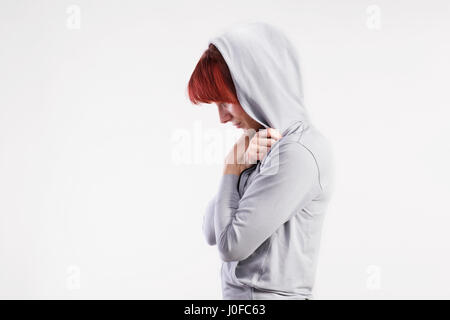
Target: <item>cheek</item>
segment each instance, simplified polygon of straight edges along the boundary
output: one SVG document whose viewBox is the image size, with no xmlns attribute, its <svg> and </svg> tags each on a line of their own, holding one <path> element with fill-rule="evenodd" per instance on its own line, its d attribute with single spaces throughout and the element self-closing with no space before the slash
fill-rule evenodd
<svg viewBox="0 0 450 320">
<path fill-rule="evenodd" d="M 245 115 L 246 115 L 244 111 L 241 107 L 237 105 L 233 105 L 231 109 L 231 114 L 232 112 L 233 117 L 240 119 L 245 119 Z"/>
</svg>

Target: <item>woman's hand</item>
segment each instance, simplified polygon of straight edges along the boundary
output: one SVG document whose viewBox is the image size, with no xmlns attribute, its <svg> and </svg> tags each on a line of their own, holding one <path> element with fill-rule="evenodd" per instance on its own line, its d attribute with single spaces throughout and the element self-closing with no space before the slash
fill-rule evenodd
<svg viewBox="0 0 450 320">
<path fill-rule="evenodd" d="M 271 128 L 257 131 L 250 129 L 245 131 L 241 137 L 237 141 L 227 156 L 225 160 L 224 174 L 234 174 L 239 175 L 242 171 L 256 163 L 258 160 L 262 160 L 268 152 L 274 143 L 282 137 L 278 130 Z"/>
</svg>

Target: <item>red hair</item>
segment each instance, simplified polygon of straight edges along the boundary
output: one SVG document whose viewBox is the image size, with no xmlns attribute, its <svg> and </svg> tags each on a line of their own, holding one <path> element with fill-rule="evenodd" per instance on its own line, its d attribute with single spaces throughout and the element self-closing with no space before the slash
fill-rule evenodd
<svg viewBox="0 0 450 320">
<path fill-rule="evenodd" d="M 219 102 L 234 103 L 239 103 L 237 97 L 235 87 L 228 67 L 223 57 L 217 48 L 217 47 L 210 43 L 208 48 L 203 54 L 197 64 L 190 78 L 188 85 L 188 94 L 190 101 L 194 104 Z"/>
</svg>

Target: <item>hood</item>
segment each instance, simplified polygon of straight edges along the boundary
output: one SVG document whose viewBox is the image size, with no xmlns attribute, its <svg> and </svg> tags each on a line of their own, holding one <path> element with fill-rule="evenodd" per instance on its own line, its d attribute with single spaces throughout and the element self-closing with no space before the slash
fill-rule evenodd
<svg viewBox="0 0 450 320">
<path fill-rule="evenodd" d="M 297 51 L 293 45 L 281 30 L 269 24 L 261 22 L 252 22 L 250 23 L 240 24 L 209 40 L 209 43 L 214 44 L 221 53 L 230 71 L 236 89 L 238 100 L 247 114 L 266 128 L 270 127 L 278 129 L 284 136 L 292 126 L 298 124 L 309 124 L 309 119 L 303 101 L 303 91 Z"/>
</svg>

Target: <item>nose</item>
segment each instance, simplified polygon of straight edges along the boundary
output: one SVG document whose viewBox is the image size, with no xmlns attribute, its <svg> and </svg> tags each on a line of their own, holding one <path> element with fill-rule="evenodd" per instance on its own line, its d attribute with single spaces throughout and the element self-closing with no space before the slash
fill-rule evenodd
<svg viewBox="0 0 450 320">
<path fill-rule="evenodd" d="M 221 123 L 225 123 L 231 120 L 232 119 L 232 115 L 224 108 L 221 106 L 218 107 L 220 120 Z"/>
</svg>

